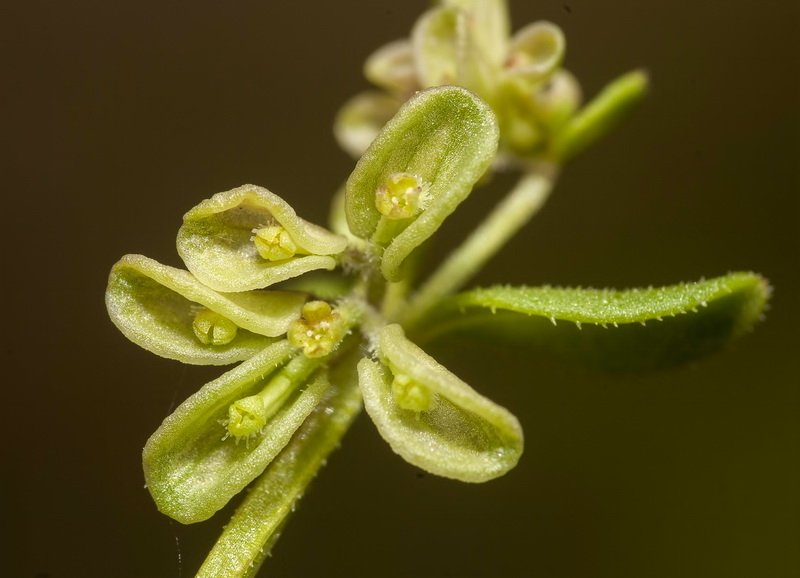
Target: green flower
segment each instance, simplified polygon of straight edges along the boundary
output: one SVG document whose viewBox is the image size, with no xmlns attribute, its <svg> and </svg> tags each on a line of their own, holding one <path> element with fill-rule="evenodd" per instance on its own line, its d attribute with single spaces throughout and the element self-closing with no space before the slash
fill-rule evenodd
<svg viewBox="0 0 800 578">
<path fill-rule="evenodd" d="M 473 91 L 495 111 L 500 129 L 500 153 L 496 164 L 526 166 L 535 161 L 561 162 L 570 158 L 609 131 L 630 107 L 640 100 L 646 87 L 646 78 L 640 71 L 621 77 L 584 109 L 580 110 L 581 92 L 578 82 L 571 73 L 561 67 L 566 48 L 565 36 L 557 25 L 544 21 L 529 24 L 511 36 L 506 0 L 441 0 L 417 19 L 409 39 L 394 41 L 380 48 L 367 59 L 363 70 L 367 79 L 386 92 L 368 91 L 357 95 L 342 108 L 336 120 L 334 132 L 341 146 L 355 157 L 360 156 L 403 102 L 420 90 L 441 85 L 458 85 Z M 599 107 L 606 111 L 600 119 L 592 112 Z"/>
<path fill-rule="evenodd" d="M 170 268 L 138 255 L 126 255 L 111 271 L 106 297 L 110 318 L 129 339 L 155 353 L 189 363 L 241 363 L 186 398 L 148 440 L 143 453 L 144 480 L 160 511 L 185 524 L 208 519 L 248 485 L 252 487 L 197 576 L 253 576 L 298 500 L 363 406 L 392 450 L 409 463 L 435 475 L 471 483 L 486 482 L 508 473 L 519 462 L 524 446 L 522 426 L 510 411 L 480 394 L 428 353 L 469 344 L 490 364 L 484 342 L 500 343 L 528 355 L 543 354 L 604 371 L 649 371 L 684 363 L 718 350 L 753 327 L 762 314 L 771 290 L 766 280 L 753 273 L 733 273 L 707 281 L 628 291 L 503 286 L 459 291 L 541 205 L 552 185 L 552 171 L 526 167 L 518 184 L 430 276 L 419 281 L 421 248 L 467 197 L 491 165 L 500 145 L 505 153 L 564 160 L 603 133 L 617 119 L 623 104 L 641 93 L 641 82 L 630 76 L 575 116 L 566 99 L 554 100 L 548 117 L 545 105 L 515 108 L 520 94 L 533 103 L 546 85 L 557 92 L 564 39 L 550 23 L 533 24 L 508 40 L 504 3 L 491 0 L 448 0 L 421 17 L 410 43 L 391 44 L 368 63 L 368 75 L 396 93 L 450 81 L 469 86 L 432 86 L 410 97 L 372 140 L 333 204 L 333 233 L 301 219 L 285 201 L 264 188 L 248 185 L 213 196 L 186 213 L 176 244 L 189 271 Z M 330 281 L 338 273 L 346 282 Z"/>
<path fill-rule="evenodd" d="M 314 270 L 332 270 L 336 265 L 335 256 L 345 250 L 348 240 L 300 218 L 287 202 L 266 189 L 251 185 L 246 185 L 226 192 L 220 193 L 201 203 L 186 214 L 177 239 L 177 248 L 187 267 L 202 283 L 218 291 L 237 292 L 263 288 Z"/>
</svg>

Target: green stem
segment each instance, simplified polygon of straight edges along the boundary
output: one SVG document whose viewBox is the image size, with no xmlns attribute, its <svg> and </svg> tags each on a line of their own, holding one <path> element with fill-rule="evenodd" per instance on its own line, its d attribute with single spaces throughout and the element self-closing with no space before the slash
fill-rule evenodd
<svg viewBox="0 0 800 578">
<path fill-rule="evenodd" d="M 411 300 L 406 309 L 398 314 L 398 321 L 405 326 L 411 326 L 418 321 L 441 299 L 458 290 L 482 268 L 539 210 L 547 199 L 555 182 L 557 172 L 555 167 L 547 165 L 546 170 L 524 174 L 509 193 L 459 247 L 455 249 L 445 261 L 421 287 Z"/>
<path fill-rule="evenodd" d="M 329 394 L 299 428 L 289 443 L 256 481 L 217 541 L 197 574 L 197 578 L 254 577 L 278 537 L 280 530 L 295 508 L 296 504 L 331 452 L 335 449 L 361 409 L 361 398 L 355 374 L 355 365 L 360 357 L 360 351 L 355 347 L 331 373 L 335 385 Z"/>
</svg>

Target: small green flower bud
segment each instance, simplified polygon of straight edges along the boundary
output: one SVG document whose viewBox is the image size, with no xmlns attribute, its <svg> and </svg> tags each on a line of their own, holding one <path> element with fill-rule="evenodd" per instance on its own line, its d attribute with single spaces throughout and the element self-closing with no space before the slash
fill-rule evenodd
<svg viewBox="0 0 800 578">
<path fill-rule="evenodd" d="M 344 335 L 345 325 L 339 313 L 332 310 L 330 305 L 323 301 L 312 301 L 305 304 L 303 308 L 302 319 L 297 319 L 291 323 L 287 335 L 289 342 L 296 347 L 302 348 L 306 357 L 312 358 L 325 356 L 334 350 Z"/>
<path fill-rule="evenodd" d="M 253 241 L 259 254 L 265 259 L 269 261 L 278 261 L 287 259 L 292 257 L 297 253 L 298 247 L 287 230 L 279 225 L 275 225 L 252 230 L 254 234 Z"/>
<path fill-rule="evenodd" d="M 248 437 L 256 433 L 266 425 L 266 410 L 264 402 L 259 394 L 238 400 L 229 406 L 227 423 L 225 424 L 231 436 L 235 436 L 237 439 L 243 437 Z"/>
<path fill-rule="evenodd" d="M 192 328 L 199 341 L 205 345 L 224 345 L 230 343 L 237 335 L 238 327 L 234 322 L 220 314 L 208 309 L 202 309 L 196 313 L 192 324 Z"/>
<path fill-rule="evenodd" d="M 379 187 L 376 193 L 376 206 L 380 213 L 392 220 L 405 219 L 412 217 L 419 209 L 429 185 L 414 175 L 407 173 L 395 173 L 390 175 L 383 186 Z"/>
<path fill-rule="evenodd" d="M 434 394 L 431 389 L 415 381 L 405 374 L 395 374 L 392 384 L 392 393 L 396 402 L 401 408 L 417 412 L 428 411 L 434 407 L 435 399 Z"/>
</svg>

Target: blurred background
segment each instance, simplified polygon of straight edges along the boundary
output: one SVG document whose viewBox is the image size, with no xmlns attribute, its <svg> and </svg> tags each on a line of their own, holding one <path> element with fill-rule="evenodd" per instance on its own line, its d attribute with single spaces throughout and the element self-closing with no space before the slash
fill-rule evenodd
<svg viewBox="0 0 800 578">
<path fill-rule="evenodd" d="M 649 376 L 600 376 L 503 352 L 492 367 L 462 358 L 447 361 L 449 368 L 521 418 L 527 449 L 516 470 L 486 485 L 465 485 L 423 474 L 391 453 L 366 415 L 361 417 L 308 493 L 263 570 L 263 576 L 435 577 L 448 576 L 627 577 L 794 577 L 800 573 L 800 411 L 798 344 L 798 158 L 800 5 L 794 0 L 630 2 L 623 0 L 511 0 L 514 29 L 540 18 L 560 24 L 569 39 L 566 63 L 590 97 L 615 76 L 639 66 L 649 69 L 654 87 L 644 105 L 617 132 L 570 164 L 545 210 L 475 282 L 626 287 L 694 280 L 737 270 L 759 270 L 776 289 L 766 321 L 729 350 L 693 366 Z M 246 183 L 262 184 L 288 200 L 304 218 L 324 224 L 330 195 L 352 170 L 353 162 L 336 147 L 331 122 L 340 104 L 366 86 L 360 64 L 380 44 L 406 35 L 427 2 L 400 0 L 325 2 L 27 0 L 2 6 L 3 189 L 3 455 L 0 575 L 29 578 L 193 576 L 232 510 L 196 526 L 184 527 L 159 514 L 143 486 L 140 452 L 145 441 L 175 405 L 223 370 L 188 367 L 153 356 L 128 342 L 107 319 L 102 299 L 109 267 L 125 253 L 141 253 L 178 267 L 173 241 L 184 212 L 210 195 Z M 444 255 L 497 199 L 481 190 L 448 221 L 433 257 Z"/>
</svg>

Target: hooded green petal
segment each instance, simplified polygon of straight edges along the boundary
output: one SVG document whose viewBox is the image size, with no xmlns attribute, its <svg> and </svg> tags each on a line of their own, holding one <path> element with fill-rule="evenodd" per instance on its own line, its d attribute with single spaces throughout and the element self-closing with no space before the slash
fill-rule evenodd
<svg viewBox="0 0 800 578">
<path fill-rule="evenodd" d="M 388 366 L 365 358 L 359 364 L 359 380 L 366 409 L 382 435 L 396 452 L 408 462 L 434 474 L 469 482 L 483 482 L 503 475 L 515 466 L 523 450 L 523 434 L 517 419 L 508 411 L 479 394 L 407 339 L 399 325 L 389 325 L 382 330 L 380 338 L 380 355 Z"/>
<path fill-rule="evenodd" d="M 505 61 L 508 50 L 508 41 L 510 26 L 506 0 L 445 0 L 446 5 L 457 7 L 465 12 L 467 31 L 471 42 L 478 50 L 484 60 L 493 67 L 499 68 Z"/>
<path fill-rule="evenodd" d="M 407 40 L 397 40 L 382 47 L 369 56 L 364 65 L 364 75 L 369 81 L 378 86 L 384 88 L 390 92 L 405 96 L 411 94 L 419 88 L 411 43 Z"/>
<path fill-rule="evenodd" d="M 459 49 L 463 42 L 458 42 L 463 34 L 463 27 L 459 27 L 459 21 L 463 19 L 463 14 L 458 8 L 450 6 L 440 6 L 424 13 L 416 23 L 412 32 L 412 39 L 414 55 L 420 83 L 425 88 L 444 85 L 459 84 L 459 62 L 460 58 Z"/>
<path fill-rule="evenodd" d="M 395 234 L 381 237 L 380 244 L 385 247 L 381 271 L 387 279 L 394 281 L 402 278 L 400 267 L 407 256 L 434 233 L 445 219 L 466 198 L 474 184 L 490 164 L 497 147 L 498 129 L 492 110 L 471 92 L 459 87 L 438 87 L 421 92 L 405 104 L 398 113 L 384 128 L 358 163 L 347 184 L 346 201 L 347 220 L 352 233 L 367 239 L 391 225 Z M 376 205 L 376 197 L 391 179 L 399 179 L 406 175 L 421 184 L 422 194 L 419 212 L 409 218 L 391 223 Z"/>
<path fill-rule="evenodd" d="M 112 268 L 106 293 L 106 305 L 112 322 L 133 342 L 158 355 L 192 364 L 207 364 L 222 365 L 246 359 L 273 342 L 271 338 L 286 333 L 290 323 L 299 316 L 305 299 L 305 294 L 285 291 L 259 292 L 236 294 L 220 294 L 208 288 L 186 271 L 166 266 L 141 255 L 126 255 Z M 222 343 L 204 343 L 196 334 L 199 317 L 206 312 L 213 312 L 211 319 L 225 324 L 224 328 L 234 335 Z"/>
<path fill-rule="evenodd" d="M 506 64 L 508 72 L 515 76 L 519 76 L 531 81 L 540 81 L 550 76 L 560 65 L 564 56 L 566 45 L 564 34 L 558 26 L 550 22 L 540 21 L 528 25 L 516 33 L 512 41 L 509 57 Z"/>
<path fill-rule="evenodd" d="M 415 338 L 424 342 L 446 342 L 451 346 L 459 339 L 475 339 L 497 345 L 522 347 L 525 351 L 545 353 L 576 364 L 611 371 L 645 371 L 669 367 L 697 359 L 717 351 L 752 328 L 763 312 L 770 293 L 767 281 L 754 273 L 733 273 L 716 279 L 665 287 L 622 291 L 541 287 L 494 287 L 469 291 L 445 299 L 413 330 Z"/>
<path fill-rule="evenodd" d="M 495 0 L 448 0 L 439 6 L 424 13 L 415 24 L 412 34 L 412 43 L 417 72 L 422 86 L 427 87 L 456 84 L 475 92 L 492 104 L 497 81 L 506 55 L 508 42 L 508 19 L 505 3 Z"/>
<path fill-rule="evenodd" d="M 280 341 L 205 386 L 179 406 L 164 422 L 148 441 L 142 454 L 147 486 L 160 511 L 183 523 L 199 522 L 210 517 L 263 471 L 284 446 L 328 390 L 328 381 L 322 375 L 303 389 L 302 385 L 319 363 L 298 355 L 283 369 L 276 369 L 297 351 L 286 341 Z M 280 395 L 272 396 L 273 406 L 261 431 L 241 440 L 228 435 L 225 425 L 229 418 L 231 404 L 277 386 L 284 388 Z"/>
<path fill-rule="evenodd" d="M 336 263 L 333 256 L 345 250 L 348 240 L 300 218 L 284 200 L 266 189 L 252 185 L 246 185 L 226 192 L 220 193 L 201 203 L 186 214 L 177 239 L 178 251 L 189 269 L 201 282 L 218 291 L 237 292 L 260 288 L 318 269 L 333 269 Z M 286 239 L 292 250 L 284 257 L 265 258 L 258 245 L 260 231 L 269 229 L 280 232 L 281 246 Z"/>
<path fill-rule="evenodd" d="M 348 153 L 355 158 L 359 158 L 367 149 L 387 122 L 394 116 L 403 102 L 394 97 L 377 91 L 368 91 L 359 94 L 349 100 L 340 110 L 334 122 L 334 135 L 339 145 Z"/>
</svg>

